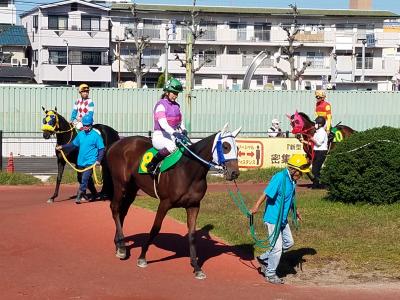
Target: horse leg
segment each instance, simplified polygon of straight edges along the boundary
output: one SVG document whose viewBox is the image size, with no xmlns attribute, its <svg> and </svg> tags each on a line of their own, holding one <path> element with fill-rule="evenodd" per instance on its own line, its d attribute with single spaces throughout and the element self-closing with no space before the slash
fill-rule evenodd
<svg viewBox="0 0 400 300">
<path fill-rule="evenodd" d="M 65 166 L 65 162 L 63 159 L 59 159 L 58 157 L 57 161 L 58 171 L 56 182 L 56 185 L 55 190 L 53 194 L 47 201 L 47 203 L 53 203 L 55 198 L 58 196 L 59 190 L 60 185 Z"/>
<path fill-rule="evenodd" d="M 142 247 L 141 253 L 137 261 L 137 266 L 143 268 L 147 267 L 146 254 L 150 245 L 152 244 L 152 242 L 159 232 L 161 228 L 162 223 L 170 207 L 170 206 L 166 204 L 166 199 L 164 203 L 161 201 L 158 207 L 155 219 L 152 227 L 150 233 L 149 238 L 145 244 Z"/>
<path fill-rule="evenodd" d="M 199 206 L 195 206 L 197 207 L 190 207 L 186 209 L 187 213 L 188 238 L 189 242 L 190 257 L 191 265 L 194 269 L 195 277 L 197 279 L 205 279 L 206 275 L 199 266 L 198 263 L 197 253 L 196 248 L 196 222 L 199 210 Z"/>
<path fill-rule="evenodd" d="M 116 240 L 114 241 L 116 245 L 116 257 L 123 259 L 127 258 L 127 252 L 126 245 L 124 239 L 123 232 L 123 228 L 124 220 L 130 207 L 134 200 L 135 200 L 138 189 L 134 184 L 131 184 L 125 196 L 124 196 L 120 205 L 119 212 L 119 219 L 121 230 L 122 236 L 122 240 Z"/>
<path fill-rule="evenodd" d="M 112 212 L 112 216 L 114 220 L 116 228 L 115 236 L 114 241 L 116 248 L 116 257 L 123 259 L 126 257 L 126 250 L 120 215 L 121 207 L 123 201 L 124 195 L 124 188 L 122 184 L 114 188 L 114 192 L 113 197 L 111 201 L 110 206 Z"/>
</svg>

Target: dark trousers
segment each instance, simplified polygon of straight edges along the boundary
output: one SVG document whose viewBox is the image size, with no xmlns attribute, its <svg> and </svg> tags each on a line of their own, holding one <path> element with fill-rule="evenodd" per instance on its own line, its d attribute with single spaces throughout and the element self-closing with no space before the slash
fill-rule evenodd
<svg viewBox="0 0 400 300">
<path fill-rule="evenodd" d="M 91 193 L 96 192 L 96 189 L 93 181 L 92 174 L 93 170 L 92 168 L 84 172 L 78 172 L 78 181 L 80 184 L 79 190 L 83 192 L 86 192 L 86 190 L 88 187 Z M 79 166 L 78 168 L 80 169 L 84 169 L 84 167 Z"/>
<path fill-rule="evenodd" d="M 312 173 L 314 177 L 313 185 L 314 187 L 318 187 L 320 184 L 320 173 L 321 169 L 326 157 L 327 153 L 326 149 L 325 151 L 314 151 L 314 159 L 312 165 Z"/>
</svg>

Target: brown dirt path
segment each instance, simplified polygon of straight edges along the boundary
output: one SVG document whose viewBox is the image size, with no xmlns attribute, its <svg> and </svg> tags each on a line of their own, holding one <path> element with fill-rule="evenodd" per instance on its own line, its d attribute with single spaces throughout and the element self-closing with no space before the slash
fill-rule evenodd
<svg viewBox="0 0 400 300">
<path fill-rule="evenodd" d="M 75 193 L 77 187 L 64 185 L 61 190 L 61 195 L 55 204 L 47 204 L 46 200 L 53 190 L 53 186 L 21 187 L 0 187 L 0 299 L 164 299 L 319 299 L 400 299 L 400 289 L 372 287 L 311 287 L 288 285 L 275 286 L 264 282 L 254 269 L 252 262 L 235 249 L 205 235 L 199 240 L 199 255 L 205 260 L 203 268 L 208 277 L 203 281 L 194 280 L 187 256 L 186 226 L 166 217 L 160 236 L 148 252 L 149 267 L 145 269 L 136 268 L 136 259 L 139 254 L 140 246 L 147 235 L 154 217 L 154 213 L 136 207 L 129 211 L 125 226 L 125 232 L 133 242 L 130 259 L 122 261 L 115 258 L 113 245 L 114 225 L 109 208 L 109 202 L 99 202 L 77 205 L 67 199 Z"/>
</svg>

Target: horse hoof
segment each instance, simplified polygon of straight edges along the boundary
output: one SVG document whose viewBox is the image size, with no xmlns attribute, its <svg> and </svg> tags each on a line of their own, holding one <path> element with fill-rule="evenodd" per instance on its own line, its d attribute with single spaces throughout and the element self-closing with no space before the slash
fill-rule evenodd
<svg viewBox="0 0 400 300">
<path fill-rule="evenodd" d="M 53 198 L 49 198 L 47 201 L 47 203 L 54 203 L 54 199 Z"/>
<path fill-rule="evenodd" d="M 195 273 L 195 278 L 201 280 L 206 279 L 206 274 L 202 271 L 198 271 L 196 272 Z"/>
<path fill-rule="evenodd" d="M 126 248 L 118 248 L 115 255 L 116 255 L 117 258 L 122 259 L 126 259 Z"/>
<path fill-rule="evenodd" d="M 141 268 L 146 268 L 148 265 L 146 259 L 138 259 L 137 262 L 137 266 Z"/>
</svg>

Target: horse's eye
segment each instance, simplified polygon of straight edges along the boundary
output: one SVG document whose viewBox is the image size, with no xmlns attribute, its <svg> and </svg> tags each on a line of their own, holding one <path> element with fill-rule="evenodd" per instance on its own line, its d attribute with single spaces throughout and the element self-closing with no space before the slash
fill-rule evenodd
<svg viewBox="0 0 400 300">
<path fill-rule="evenodd" d="M 225 142 L 222 144 L 223 151 L 225 155 L 226 154 L 230 152 L 231 150 L 231 145 L 229 143 Z"/>
<path fill-rule="evenodd" d="M 44 119 L 42 120 L 43 124 L 46 124 L 46 118 L 42 118 Z"/>
</svg>

